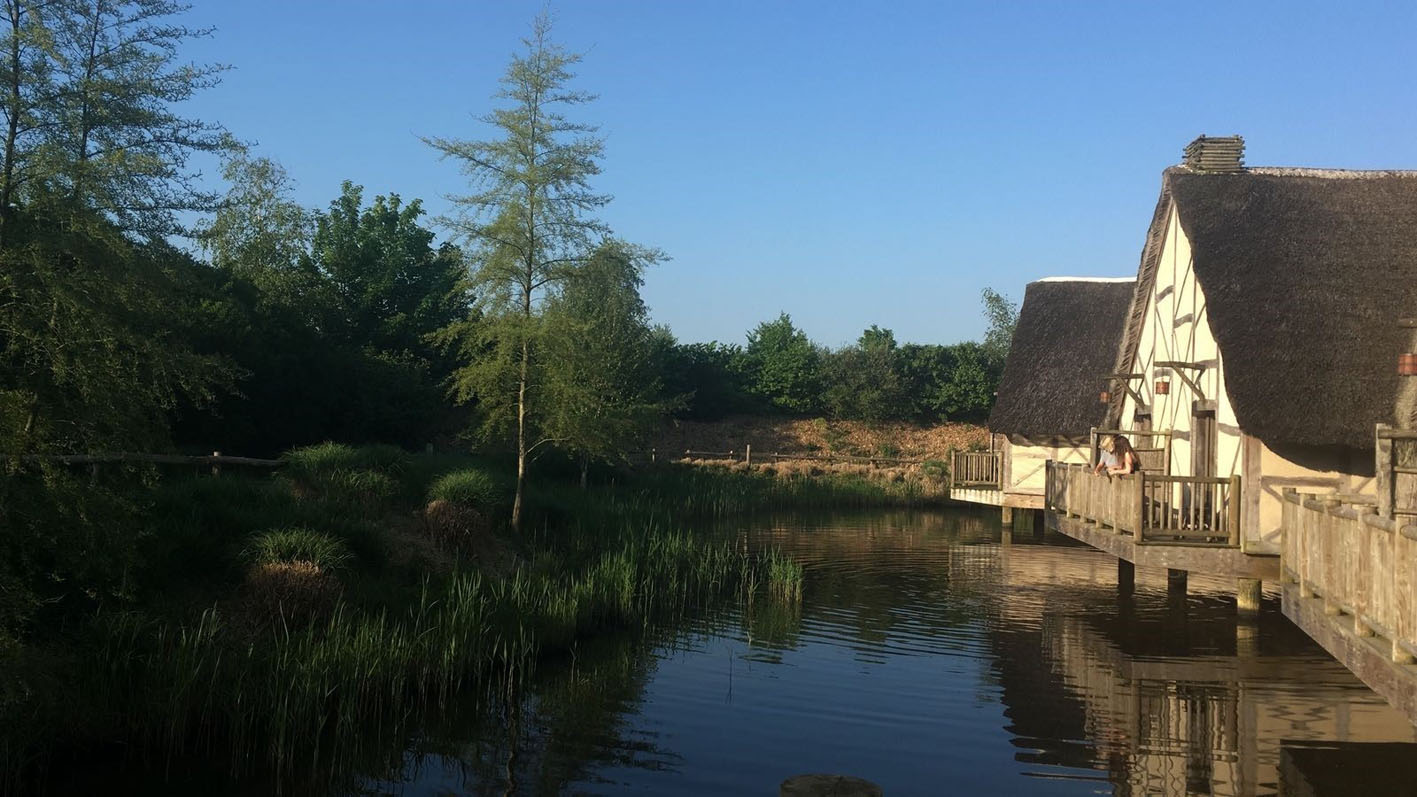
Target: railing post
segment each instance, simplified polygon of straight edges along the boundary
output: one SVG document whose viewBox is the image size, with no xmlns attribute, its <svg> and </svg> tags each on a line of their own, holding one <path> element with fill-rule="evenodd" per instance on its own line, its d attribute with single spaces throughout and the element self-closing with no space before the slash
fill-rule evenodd
<svg viewBox="0 0 1417 797">
<path fill-rule="evenodd" d="M 1229 481 L 1228 498 L 1229 503 L 1227 507 L 1229 528 L 1229 544 L 1233 546 L 1240 546 L 1241 516 L 1242 503 L 1241 498 L 1242 482 L 1240 476 L 1232 474 Z"/>
<path fill-rule="evenodd" d="M 1146 475 L 1144 471 L 1138 474 L 1136 490 L 1134 494 L 1135 504 L 1133 511 L 1133 534 L 1136 541 L 1141 542 L 1144 538 L 1145 510 L 1145 485 Z"/>
<path fill-rule="evenodd" d="M 1385 424 L 1377 424 L 1375 436 L 1375 469 L 1378 512 L 1384 518 L 1392 519 L 1394 515 L 1396 474 L 1393 470 L 1394 456 L 1392 439 L 1383 433 L 1392 427 Z"/>
</svg>

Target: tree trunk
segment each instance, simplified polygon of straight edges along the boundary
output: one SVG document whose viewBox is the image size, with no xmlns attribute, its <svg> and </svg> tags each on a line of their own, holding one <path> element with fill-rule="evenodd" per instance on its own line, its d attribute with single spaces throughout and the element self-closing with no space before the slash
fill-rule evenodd
<svg viewBox="0 0 1417 797">
<path fill-rule="evenodd" d="M 10 208 L 14 193 L 15 168 L 14 163 L 22 103 L 21 86 L 22 75 L 21 48 L 22 10 L 18 2 L 11 2 L 9 9 L 11 28 L 11 45 L 9 56 L 11 70 L 8 103 L 9 117 L 4 150 L 4 165 L 3 182 L 0 186 L 0 246 L 4 241 L 6 228 L 11 217 Z"/>
<path fill-rule="evenodd" d="M 588 470 L 589 460 L 588 455 L 582 455 L 581 460 L 580 482 L 580 486 L 583 491 L 588 490 Z"/>
<path fill-rule="evenodd" d="M 517 431 L 517 473 L 515 495 L 511 523 L 513 530 L 519 532 L 521 527 L 526 477 L 527 450 L 525 424 L 527 411 L 526 398 L 529 364 L 529 341 L 523 338 L 522 345 L 518 392 Z"/>
</svg>

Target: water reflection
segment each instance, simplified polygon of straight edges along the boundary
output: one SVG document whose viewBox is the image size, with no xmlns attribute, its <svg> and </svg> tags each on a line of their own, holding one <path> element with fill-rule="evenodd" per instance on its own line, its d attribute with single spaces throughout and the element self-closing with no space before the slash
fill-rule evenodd
<svg viewBox="0 0 1417 797">
<path fill-rule="evenodd" d="M 1414 782 L 1414 727 L 1279 616 L 1272 597 L 1255 623 L 1237 626 L 1227 584 L 1191 578 L 1192 596 L 1178 602 L 1167 597 L 1164 572 L 1138 571 L 1133 595 L 1117 595 L 1115 559 L 1064 539 L 1016 532 L 1005 546 L 994 513 L 944 512 L 759 518 L 712 532 L 733 536 L 744 548 L 778 547 L 806 564 L 806 591 L 800 605 L 761 599 L 666 628 L 593 640 L 564 660 L 546 663 L 531 681 L 496 684 L 370 733 L 371 754 L 324 793 L 342 795 L 673 794 L 771 794 L 786 776 L 809 771 L 845 772 L 878 781 L 889 795 L 986 794 L 1242 795 L 1363 793 L 1382 786 L 1397 794 Z M 247 781 L 245 786 L 202 789 L 209 794 L 266 794 L 270 783 Z M 147 793 L 174 770 L 137 774 Z M 288 793 L 317 793 L 311 776 Z"/>
<path fill-rule="evenodd" d="M 696 794 L 767 793 L 790 773 L 819 770 L 848 772 L 877 780 L 889 794 L 984 793 L 1240 794 L 1283 794 L 1282 769 L 1304 794 L 1342 793 L 1343 786 L 1306 774 L 1387 751 L 1391 759 L 1412 758 L 1413 727 L 1284 620 L 1270 604 L 1254 623 L 1238 625 L 1223 584 L 1192 578 L 1192 595 L 1181 603 L 1167 598 L 1164 572 L 1139 571 L 1134 595 L 1117 596 L 1115 559 L 1063 540 L 1015 534 L 1011 545 L 1001 547 L 998 523 L 989 514 L 953 513 L 773 517 L 725 529 L 747 547 L 778 546 L 805 562 L 809 586 L 801 605 L 760 601 L 636 640 L 609 641 L 560 667 L 548 668 L 511 715 L 447 736 L 461 743 L 414 743 L 419 770 L 370 782 L 378 793 L 655 793 Z M 1351 743 L 1403 743 L 1371 748 Z"/>
</svg>

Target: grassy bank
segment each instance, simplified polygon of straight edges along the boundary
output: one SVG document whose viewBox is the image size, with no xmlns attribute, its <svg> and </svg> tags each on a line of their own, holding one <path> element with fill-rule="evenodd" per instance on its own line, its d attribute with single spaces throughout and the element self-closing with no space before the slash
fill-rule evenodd
<svg viewBox="0 0 1417 797">
<path fill-rule="evenodd" d="M 860 505 L 869 499 L 864 487 L 833 482 L 792 484 L 758 474 L 671 467 L 587 491 L 551 481 L 533 493 L 530 530 L 514 537 L 502 527 L 510 492 L 501 464 L 462 457 L 413 456 L 385 447 L 355 449 L 329 445 L 291 452 L 275 477 L 234 476 L 158 480 L 141 499 L 146 530 L 136 555 L 131 598 L 63 619 L 6 646 L 0 749 L 12 791 L 33 783 L 26 778 L 94 750 L 126 750 L 149 761 L 191 753 L 229 755 L 232 773 L 334 766 L 360 735 L 476 685 L 515 682 L 541 657 L 572 648 L 578 639 L 603 630 L 641 626 L 723 600 L 792 601 L 801 593 L 801 567 L 773 553 L 751 554 L 681 529 L 682 518 L 824 500 Z"/>
</svg>

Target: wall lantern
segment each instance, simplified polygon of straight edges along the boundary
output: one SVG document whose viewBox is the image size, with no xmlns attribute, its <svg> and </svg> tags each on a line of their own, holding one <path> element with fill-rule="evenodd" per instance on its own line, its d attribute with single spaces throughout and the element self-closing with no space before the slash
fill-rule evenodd
<svg viewBox="0 0 1417 797">
<path fill-rule="evenodd" d="M 1111 392 L 1107 391 L 1102 391 L 1100 394 L 1100 399 L 1098 400 L 1102 403 L 1110 403 L 1112 398 Z"/>
<path fill-rule="evenodd" d="M 1162 378 L 1164 379 L 1156 379 L 1154 392 L 1158 395 L 1169 395 L 1170 389 L 1170 380 Z"/>
<path fill-rule="evenodd" d="M 1417 354 L 1413 353 L 1405 353 L 1399 355 L 1398 361 L 1397 374 L 1404 376 L 1417 376 Z"/>
</svg>

